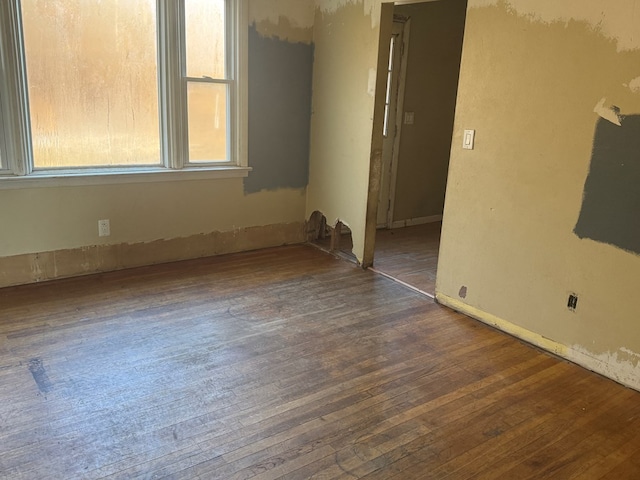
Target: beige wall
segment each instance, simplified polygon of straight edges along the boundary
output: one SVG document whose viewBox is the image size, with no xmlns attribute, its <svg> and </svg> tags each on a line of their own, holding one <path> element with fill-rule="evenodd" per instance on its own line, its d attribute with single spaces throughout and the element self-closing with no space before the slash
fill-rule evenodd
<svg viewBox="0 0 640 480">
<path fill-rule="evenodd" d="M 640 114 L 640 89 L 635 87 L 640 76 L 640 1 L 600 2 L 550 2 L 470 0 L 467 19 L 437 282 L 437 299 L 635 387 L 640 388 L 640 297 L 637 292 L 640 276 L 640 256 L 608 244 L 580 238 L 572 232 L 580 213 L 586 178 L 589 172 L 595 126 L 600 117 L 593 110 L 606 97 L 603 115 L 612 117 L 608 105 L 617 105 L 623 114 Z M 462 129 L 476 129 L 476 147 L 474 151 L 461 150 Z M 576 312 L 568 311 L 567 300 L 570 291 L 580 295 Z M 625 207 L 639 212 L 640 205 Z"/>
<path fill-rule="evenodd" d="M 28 253 L 43 252 L 103 244 L 134 243 L 188 236 L 215 231 L 226 231 L 251 226 L 300 221 L 304 219 L 304 191 L 289 190 L 243 195 L 242 179 L 216 179 L 134 184 L 0 190 L 0 202 L 8 207 L 0 210 L 0 224 L 2 228 L 0 252 L 3 257 Z M 98 237 L 97 220 L 110 218 L 111 237 Z"/>
<path fill-rule="evenodd" d="M 466 0 L 448 0 L 400 6 L 396 6 L 394 12 L 410 18 L 410 31 L 404 101 L 404 111 L 415 113 L 414 125 L 402 125 L 398 162 L 393 219 L 398 221 L 442 215 L 450 151 L 466 5 Z"/>
<path fill-rule="evenodd" d="M 353 252 L 362 262 L 364 251 L 364 235 L 367 211 L 367 194 L 369 186 L 369 174 L 378 55 L 378 43 L 380 10 L 367 2 L 343 1 L 317 1 L 314 29 L 315 58 L 314 62 L 311 137 L 310 174 L 306 209 L 308 218 L 314 211 L 320 211 L 326 216 L 328 223 L 334 225 L 339 220 L 350 227 L 353 239 Z"/>
</svg>

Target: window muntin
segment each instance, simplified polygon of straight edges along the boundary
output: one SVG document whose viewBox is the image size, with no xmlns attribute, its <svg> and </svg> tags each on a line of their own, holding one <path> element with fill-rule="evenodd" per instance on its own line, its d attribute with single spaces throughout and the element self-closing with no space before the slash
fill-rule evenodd
<svg viewBox="0 0 640 480">
<path fill-rule="evenodd" d="M 0 31 L 0 36 L 11 39 L 0 46 L 0 53 L 9 53 L 10 73 L 0 72 L 12 85 L 9 91 L 17 94 L 6 97 L 3 88 L 0 97 L 10 98 L 16 105 L 1 112 L 5 120 L 15 120 L 16 127 L 9 134 L 10 139 L 3 145 L 0 135 L 0 154 L 10 151 L 9 173 L 18 176 L 37 172 L 39 177 L 54 171 L 57 179 L 61 175 L 91 175 L 101 173 L 127 173 L 150 172 L 154 169 L 180 169 L 192 166 L 203 167 L 246 166 L 246 89 L 246 80 L 240 81 L 239 69 L 246 73 L 246 0 L 132 0 L 155 15 L 157 42 L 151 55 L 156 57 L 157 72 L 155 88 L 158 93 L 155 108 L 148 103 L 145 111 L 158 127 L 134 130 L 139 134 L 144 130 L 157 138 L 152 150 L 161 154 L 152 155 L 147 141 L 146 153 L 133 155 L 128 151 L 130 160 L 135 156 L 138 160 L 124 162 L 115 155 L 102 154 L 109 160 L 98 162 L 93 157 L 91 165 L 106 166 L 108 170 L 83 167 L 59 169 L 42 167 L 35 170 L 31 154 L 31 119 L 27 112 L 28 104 L 26 70 L 22 53 L 21 1 L 11 0 L 0 4 L 0 21 L 10 32 L 6 35 Z M 210 49 L 211 34 L 204 29 L 187 25 L 187 11 L 195 12 L 200 21 L 207 17 L 223 25 L 222 31 L 215 34 L 220 37 Z M 208 70 L 215 75 L 224 74 L 221 78 L 204 74 L 198 78 L 186 77 L 186 52 L 198 48 L 197 44 L 206 44 L 201 53 L 192 55 L 191 65 L 203 72 L 202 65 L 214 65 Z M 122 0 L 76 0 L 71 4 L 121 4 L 126 11 L 132 2 Z M 69 1 L 21 0 L 38 4 L 60 4 L 69 5 Z M 108 108 L 112 129 L 114 118 L 109 101 Z M 190 14 L 190 25 L 197 23 Z M 135 142 L 138 149 L 144 142 Z M 222 50 L 225 58 L 219 60 Z M 199 102 L 195 90 L 203 101 Z"/>
</svg>

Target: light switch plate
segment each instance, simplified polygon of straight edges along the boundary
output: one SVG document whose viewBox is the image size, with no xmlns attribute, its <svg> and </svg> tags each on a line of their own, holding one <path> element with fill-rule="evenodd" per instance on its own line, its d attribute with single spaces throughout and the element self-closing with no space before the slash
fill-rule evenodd
<svg viewBox="0 0 640 480">
<path fill-rule="evenodd" d="M 472 150 L 474 149 L 475 131 L 476 130 L 464 130 L 463 141 L 463 149 L 467 149 Z"/>
<path fill-rule="evenodd" d="M 406 125 L 410 125 L 414 124 L 414 112 L 405 112 L 404 115 L 404 124 Z"/>
</svg>

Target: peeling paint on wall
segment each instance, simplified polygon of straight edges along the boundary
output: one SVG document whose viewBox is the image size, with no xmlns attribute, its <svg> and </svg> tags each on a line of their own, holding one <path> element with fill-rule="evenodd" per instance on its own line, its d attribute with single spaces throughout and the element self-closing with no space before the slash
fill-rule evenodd
<svg viewBox="0 0 640 480">
<path fill-rule="evenodd" d="M 640 93 L 640 77 L 635 78 L 629 82 L 628 87 L 632 92 L 636 93 Z"/>
<path fill-rule="evenodd" d="M 363 11 L 365 15 L 371 17 L 371 28 L 378 28 L 381 16 L 381 0 L 316 0 L 316 7 L 324 14 L 328 13 L 331 14 L 346 6 L 356 4 L 363 4 Z"/>
<path fill-rule="evenodd" d="M 311 109 L 311 90 L 314 49 L 312 44 L 293 43 L 275 38 L 266 38 L 258 33 L 255 26 L 250 26 L 249 33 L 249 143 L 248 149 L 249 163 L 253 170 L 244 181 L 245 193 L 254 193 L 263 190 L 276 190 L 282 188 L 305 188 L 308 182 Z"/>
<path fill-rule="evenodd" d="M 274 25 L 278 25 L 283 20 L 287 21 L 292 27 L 302 29 L 312 29 L 314 21 L 314 5 L 312 0 L 255 0 L 250 3 L 249 16 L 249 20 L 250 24 L 259 24 L 264 22 L 268 22 Z"/>
<path fill-rule="evenodd" d="M 616 124 L 608 119 L 599 119 L 596 128 L 589 174 L 585 183 L 582 207 L 574 232 L 581 238 L 586 238 L 613 245 L 626 250 L 640 254 L 640 222 L 638 221 L 640 209 L 640 137 L 640 115 L 620 116 L 620 122 Z"/>
<path fill-rule="evenodd" d="M 614 352 L 608 352 L 600 354 L 595 354 L 582 346 L 574 345 L 568 351 L 567 358 L 591 370 L 602 374 L 636 390 L 640 390 L 640 354 L 634 352 L 627 348 L 623 347 Z"/>
<path fill-rule="evenodd" d="M 621 126 L 619 108 L 615 106 L 606 107 L 606 98 L 602 98 L 598 104 L 594 108 L 594 112 L 598 114 L 602 118 L 609 121 L 617 126 Z"/>
<path fill-rule="evenodd" d="M 249 15 L 249 24 L 254 26 L 259 34 L 265 37 L 285 40 L 294 43 L 300 42 L 308 44 L 312 43 L 313 29 L 315 14 L 314 4 L 312 0 L 255 0 L 250 4 Z"/>
<path fill-rule="evenodd" d="M 478 8 L 499 5 L 515 11 L 520 15 L 529 17 L 533 20 L 546 23 L 561 22 L 584 21 L 591 25 L 593 29 L 601 33 L 605 36 L 616 40 L 618 51 L 634 50 L 640 48 L 640 0 L 617 0 L 614 8 L 606 8 L 602 0 L 582 0 L 578 2 L 566 2 L 554 0 L 488 0 L 469 0 L 469 8 Z"/>
</svg>

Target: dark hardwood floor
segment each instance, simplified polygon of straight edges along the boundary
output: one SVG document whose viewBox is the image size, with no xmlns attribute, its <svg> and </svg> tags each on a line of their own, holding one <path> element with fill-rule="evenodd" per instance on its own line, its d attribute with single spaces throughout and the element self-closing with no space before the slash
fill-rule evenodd
<svg viewBox="0 0 640 480">
<path fill-rule="evenodd" d="M 640 394 L 536 349 L 441 306 L 398 283 L 308 246 L 294 246 L 157 266 L 0 290 L 0 479 L 180 478 L 185 479 L 512 479 L 640 479 Z"/>
<path fill-rule="evenodd" d="M 432 296 L 435 294 L 435 285 L 440 238 L 441 222 L 426 224 L 394 229 L 381 229 L 377 231 L 375 249 L 374 268 L 378 271 L 410 285 Z"/>
</svg>

